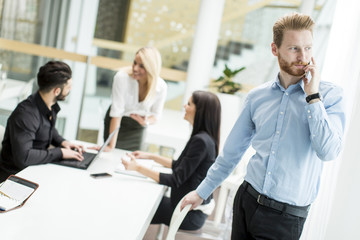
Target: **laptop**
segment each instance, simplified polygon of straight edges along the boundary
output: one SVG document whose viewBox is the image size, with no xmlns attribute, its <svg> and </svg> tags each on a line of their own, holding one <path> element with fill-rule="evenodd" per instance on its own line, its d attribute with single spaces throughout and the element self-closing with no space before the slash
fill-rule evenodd
<svg viewBox="0 0 360 240">
<path fill-rule="evenodd" d="M 60 161 L 54 162 L 52 163 L 59 165 L 60 165 L 77 168 L 81 169 L 85 169 L 84 170 L 88 168 L 93 160 L 94 160 L 101 154 L 112 138 L 119 129 L 120 128 L 116 128 L 108 137 L 107 139 L 101 147 L 99 151 L 96 153 L 87 152 L 83 152 L 83 157 L 85 158 L 81 161 L 79 161 L 75 159 L 64 159 Z"/>
</svg>

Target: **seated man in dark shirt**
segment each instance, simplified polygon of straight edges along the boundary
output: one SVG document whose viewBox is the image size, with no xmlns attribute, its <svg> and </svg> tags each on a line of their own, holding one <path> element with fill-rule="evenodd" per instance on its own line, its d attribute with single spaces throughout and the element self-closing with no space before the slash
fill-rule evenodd
<svg viewBox="0 0 360 240">
<path fill-rule="evenodd" d="M 28 166 L 53 162 L 62 159 L 76 159 L 80 161 L 83 159 L 82 153 L 83 147 L 79 145 L 73 144 L 61 137 L 55 128 L 56 118 L 60 108 L 56 101 L 63 101 L 69 93 L 72 85 L 72 72 L 70 68 L 66 63 L 58 61 L 50 61 L 40 68 L 37 77 L 39 90 L 20 103 L 11 114 L 8 120 L 2 145 L 2 149 L 0 155 L 0 183 L 6 179 L 10 174 L 15 174 Z M 49 148 L 51 144 L 55 148 Z"/>
</svg>

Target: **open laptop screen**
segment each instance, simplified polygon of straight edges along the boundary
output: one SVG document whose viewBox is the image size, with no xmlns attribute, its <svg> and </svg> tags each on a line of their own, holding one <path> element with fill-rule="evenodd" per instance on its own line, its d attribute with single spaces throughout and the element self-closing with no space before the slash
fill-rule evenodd
<svg viewBox="0 0 360 240">
<path fill-rule="evenodd" d="M 64 159 L 60 161 L 54 162 L 56 164 L 71 167 L 83 169 L 87 169 L 93 160 L 98 157 L 108 144 L 111 140 L 115 134 L 119 129 L 119 127 L 118 127 L 109 135 L 107 139 L 101 147 L 99 151 L 96 153 L 84 152 L 83 155 L 84 159 L 81 161 L 79 161 L 75 159 Z"/>
</svg>

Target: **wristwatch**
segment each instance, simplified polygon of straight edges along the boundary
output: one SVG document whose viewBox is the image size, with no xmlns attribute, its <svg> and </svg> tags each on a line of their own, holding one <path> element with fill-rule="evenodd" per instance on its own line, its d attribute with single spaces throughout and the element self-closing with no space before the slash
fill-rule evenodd
<svg viewBox="0 0 360 240">
<path fill-rule="evenodd" d="M 308 104 L 311 100 L 316 99 L 320 99 L 321 101 L 322 97 L 321 99 L 321 94 L 320 93 L 316 93 L 314 94 L 309 95 L 306 97 L 306 101 Z"/>
</svg>

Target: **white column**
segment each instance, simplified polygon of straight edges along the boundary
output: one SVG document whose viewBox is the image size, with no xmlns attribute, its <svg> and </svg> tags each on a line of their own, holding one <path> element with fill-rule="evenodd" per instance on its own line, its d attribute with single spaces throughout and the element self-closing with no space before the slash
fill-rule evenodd
<svg viewBox="0 0 360 240">
<path fill-rule="evenodd" d="M 65 38 L 64 50 L 81 54 L 88 55 L 92 52 L 92 42 L 94 35 L 99 0 L 83 0 L 79 1 L 71 1 L 68 17 L 68 21 Z M 58 115 L 66 118 L 64 137 L 69 140 L 76 139 L 76 135 L 78 130 L 78 123 L 80 119 L 80 114 L 83 90 L 85 85 L 87 68 L 86 63 L 74 62 L 69 62 L 73 72 L 73 84 L 71 92 L 66 101 L 60 103 L 62 109 Z"/>
<path fill-rule="evenodd" d="M 202 0 L 200 6 L 196 29 L 191 52 L 187 74 L 187 79 L 184 97 L 184 102 L 186 102 L 191 94 L 194 90 L 204 89 L 209 83 L 211 70 L 214 62 L 219 34 L 225 0 Z"/>
<path fill-rule="evenodd" d="M 302 13 L 312 16 L 313 11 L 315 6 L 315 0 L 303 0 L 301 3 L 300 7 L 299 8 L 299 12 Z"/>
</svg>

